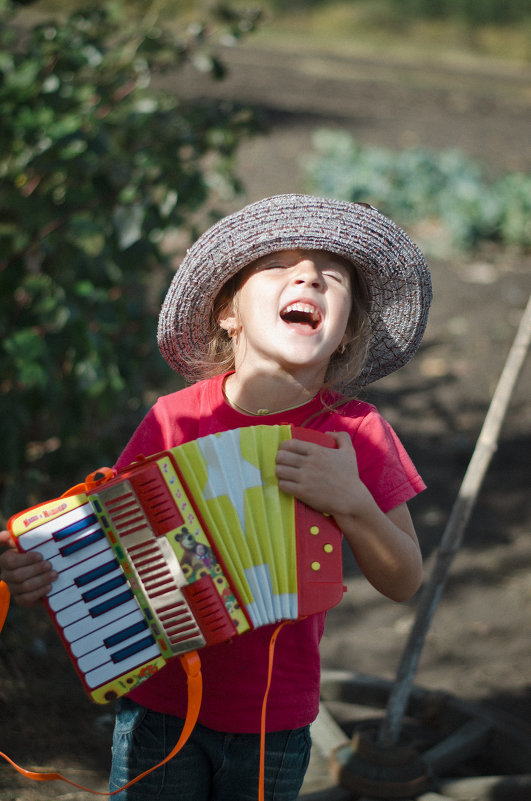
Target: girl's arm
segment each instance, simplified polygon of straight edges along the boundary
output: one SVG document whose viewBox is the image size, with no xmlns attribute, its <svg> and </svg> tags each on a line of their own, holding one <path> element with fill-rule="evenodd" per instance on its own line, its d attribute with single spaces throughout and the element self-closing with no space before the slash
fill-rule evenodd
<svg viewBox="0 0 531 801">
<path fill-rule="evenodd" d="M 10 533 L 6 531 L 0 531 L 0 577 L 7 583 L 13 600 L 21 606 L 32 606 L 38 603 L 50 589 L 52 583 L 57 577 L 57 573 L 53 571 L 49 563 L 44 560 L 41 555 L 35 552 L 21 553 L 14 546 Z"/>
<path fill-rule="evenodd" d="M 356 455 L 349 435 L 345 431 L 332 434 L 338 444 L 338 449 L 331 449 L 294 439 L 282 443 L 277 454 L 277 476 L 280 488 L 321 512 L 333 515 L 348 543 L 363 574 L 377 590 L 394 601 L 406 601 L 418 590 L 422 579 L 422 556 L 412 521 L 406 503 L 402 504 L 386 513 L 381 511 L 370 492 L 359 477 Z"/>
<path fill-rule="evenodd" d="M 401 504 L 384 515 L 370 496 L 366 511 L 353 514 L 333 515 L 348 542 L 360 568 L 371 584 L 380 592 L 395 601 L 406 601 L 419 589 L 422 579 L 422 559 L 420 549 L 408 508 L 406 504 Z"/>
</svg>

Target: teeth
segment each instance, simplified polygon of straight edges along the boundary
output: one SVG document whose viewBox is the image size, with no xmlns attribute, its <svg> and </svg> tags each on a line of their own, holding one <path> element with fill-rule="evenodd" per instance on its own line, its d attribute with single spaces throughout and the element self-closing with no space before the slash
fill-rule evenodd
<svg viewBox="0 0 531 801">
<path fill-rule="evenodd" d="M 296 303 L 288 305 L 284 310 L 282 314 L 288 314 L 292 312 L 298 312 L 311 315 L 314 320 L 319 320 L 320 315 L 317 309 L 313 306 L 309 304 L 301 303 Z"/>
</svg>

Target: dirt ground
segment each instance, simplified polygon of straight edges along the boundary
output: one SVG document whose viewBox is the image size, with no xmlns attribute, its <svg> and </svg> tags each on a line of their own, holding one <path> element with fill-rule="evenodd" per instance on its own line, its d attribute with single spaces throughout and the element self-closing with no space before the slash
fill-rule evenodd
<svg viewBox="0 0 531 801">
<path fill-rule="evenodd" d="M 211 93 L 256 105 L 270 130 L 243 147 L 240 172 L 250 201 L 274 193 L 305 190 L 299 157 L 310 147 L 312 130 L 321 126 L 346 129 L 364 143 L 396 148 L 416 144 L 434 148 L 456 147 L 488 165 L 493 174 L 511 170 L 529 171 L 531 164 L 531 68 L 488 62 L 424 63 L 366 53 L 330 55 L 270 48 L 249 44 L 229 52 L 230 77 L 215 90 L 193 77 L 181 78 L 188 92 Z M 412 363 L 365 393 L 396 428 L 429 487 L 411 506 L 425 557 L 425 575 L 428 582 L 440 541 L 531 288 L 531 256 L 487 247 L 469 257 L 431 259 L 435 300 L 423 346 Z M 414 684 L 519 717 L 531 737 L 531 681 L 529 670 L 531 647 L 531 533 L 530 529 L 531 373 L 529 358 L 515 388 L 494 456 L 423 647 Z M 61 770 L 74 780 L 104 791 L 108 766 L 112 718 L 110 709 L 93 706 L 85 697 L 50 624 L 41 617 L 12 608 L 0 644 L 0 749 L 30 769 Z M 345 555 L 345 574 L 348 591 L 342 604 L 330 612 L 322 649 L 323 667 L 393 680 L 421 597 L 401 606 L 383 599 L 358 575 L 352 559 Z M 0 767 L 1 801 L 75 800 L 90 797 L 64 784 L 36 784 L 19 777 L 9 768 Z M 311 793 L 323 785 L 311 771 L 304 792 Z M 410 231 L 420 239 L 429 238 L 429 230 Z"/>
</svg>

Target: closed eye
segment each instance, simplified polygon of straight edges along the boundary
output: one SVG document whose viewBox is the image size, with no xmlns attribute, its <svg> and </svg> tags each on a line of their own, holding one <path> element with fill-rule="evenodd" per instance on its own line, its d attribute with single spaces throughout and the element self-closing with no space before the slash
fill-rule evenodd
<svg viewBox="0 0 531 801">
<path fill-rule="evenodd" d="M 259 272 L 275 270 L 283 271 L 289 269 L 288 265 L 280 262 L 273 262 L 269 263 L 257 264 L 254 268 L 254 272 Z"/>
<path fill-rule="evenodd" d="M 323 275 L 339 283 L 345 283 L 348 281 L 348 277 L 343 271 L 337 270 L 327 270 L 323 271 Z"/>
</svg>

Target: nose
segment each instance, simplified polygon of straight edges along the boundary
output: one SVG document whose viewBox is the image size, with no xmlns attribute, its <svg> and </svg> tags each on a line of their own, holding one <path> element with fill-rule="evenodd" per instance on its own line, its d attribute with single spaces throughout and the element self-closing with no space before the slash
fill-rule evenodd
<svg viewBox="0 0 531 801">
<path fill-rule="evenodd" d="M 293 280 L 296 285 L 307 285 L 313 288 L 318 289 L 322 288 L 324 284 L 321 273 L 313 261 L 305 259 L 296 265 L 293 275 Z"/>
</svg>

